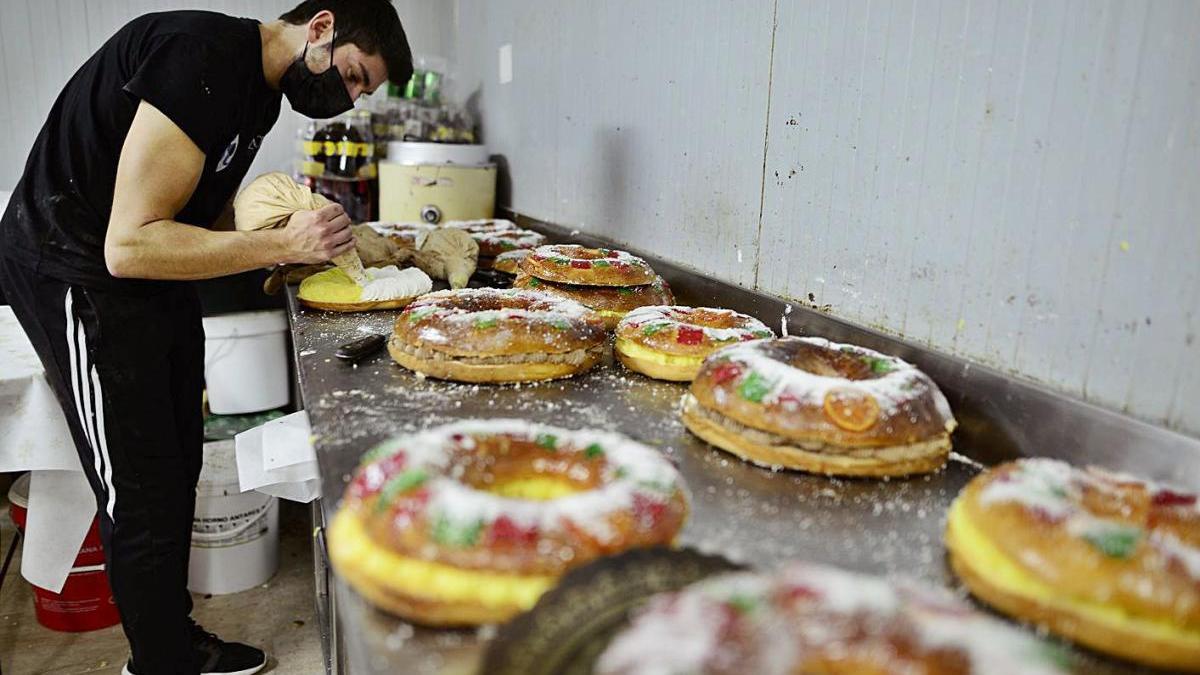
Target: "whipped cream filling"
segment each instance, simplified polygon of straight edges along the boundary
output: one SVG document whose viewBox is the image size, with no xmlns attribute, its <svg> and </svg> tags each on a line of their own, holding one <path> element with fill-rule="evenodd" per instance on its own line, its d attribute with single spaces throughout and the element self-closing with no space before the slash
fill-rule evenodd
<svg viewBox="0 0 1200 675">
<path fill-rule="evenodd" d="M 369 282 L 362 287 L 361 301 L 385 301 L 408 297 L 414 297 L 429 292 L 432 288 L 432 281 L 426 273 L 415 267 L 402 270 L 393 265 L 381 268 L 367 268 L 365 271 Z"/>
</svg>

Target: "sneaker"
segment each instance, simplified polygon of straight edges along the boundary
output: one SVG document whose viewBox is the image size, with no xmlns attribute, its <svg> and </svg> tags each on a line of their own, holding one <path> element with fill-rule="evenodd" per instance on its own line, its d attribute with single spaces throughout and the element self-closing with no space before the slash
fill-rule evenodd
<svg viewBox="0 0 1200 675">
<path fill-rule="evenodd" d="M 266 656 L 262 650 L 244 644 L 223 641 L 214 634 L 206 631 L 193 621 L 191 625 L 192 643 L 196 661 L 200 664 L 200 675 L 252 675 L 263 669 L 267 662 Z M 122 675 L 139 675 L 132 667 L 131 663 L 127 663 L 122 671 Z"/>
</svg>

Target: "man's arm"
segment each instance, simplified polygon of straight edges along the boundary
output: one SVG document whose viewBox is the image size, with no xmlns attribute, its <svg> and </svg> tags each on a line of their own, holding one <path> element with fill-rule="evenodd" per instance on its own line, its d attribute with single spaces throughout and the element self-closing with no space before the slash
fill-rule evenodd
<svg viewBox="0 0 1200 675">
<path fill-rule="evenodd" d="M 174 216 L 186 205 L 199 181 L 205 162 L 204 154 L 181 129 L 151 104 L 141 101 L 123 146 L 117 170 L 112 211 L 104 246 L 105 265 L 115 277 L 178 280 L 213 278 L 282 263 L 323 263 L 354 246 L 350 220 L 336 203 L 316 211 L 300 211 L 291 217 L 285 229 L 254 232 L 213 231 L 175 221 Z"/>
</svg>

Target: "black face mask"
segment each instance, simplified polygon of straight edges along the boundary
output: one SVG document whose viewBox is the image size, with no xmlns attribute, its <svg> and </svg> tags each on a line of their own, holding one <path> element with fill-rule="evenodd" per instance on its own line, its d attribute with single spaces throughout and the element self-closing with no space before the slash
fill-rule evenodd
<svg viewBox="0 0 1200 675">
<path fill-rule="evenodd" d="M 308 45 L 307 41 L 303 53 L 288 67 L 280 81 L 280 87 L 294 110 L 310 118 L 317 119 L 327 119 L 335 117 L 353 108 L 354 102 L 350 97 L 340 74 L 333 64 L 333 46 L 336 42 L 336 29 L 330 46 L 330 66 L 322 73 L 313 73 L 307 66 L 305 61 Z"/>
</svg>

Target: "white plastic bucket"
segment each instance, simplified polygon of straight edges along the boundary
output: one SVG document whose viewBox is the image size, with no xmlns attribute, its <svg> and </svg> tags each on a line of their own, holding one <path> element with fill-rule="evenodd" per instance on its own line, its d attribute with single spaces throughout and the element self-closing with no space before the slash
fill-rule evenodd
<svg viewBox="0 0 1200 675">
<path fill-rule="evenodd" d="M 205 373 L 210 411 L 217 414 L 241 414 L 265 411 L 286 405 L 289 400 L 287 348 L 286 338 L 287 320 L 283 310 L 267 310 L 205 317 L 203 321 L 206 336 Z"/>
<path fill-rule="evenodd" d="M 193 521 L 188 586 L 193 592 L 207 594 L 225 594 L 239 592 L 265 583 L 277 572 L 279 555 L 279 529 L 278 502 L 275 497 L 256 492 L 240 492 L 237 475 L 234 440 L 205 443 L 204 464 L 197 489 L 196 507 Z"/>
</svg>

